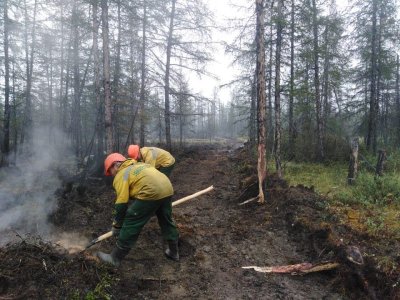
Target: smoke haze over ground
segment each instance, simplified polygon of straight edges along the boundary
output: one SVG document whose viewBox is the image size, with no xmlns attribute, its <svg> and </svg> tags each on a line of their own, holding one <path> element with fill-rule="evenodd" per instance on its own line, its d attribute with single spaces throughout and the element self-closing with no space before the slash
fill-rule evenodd
<svg viewBox="0 0 400 300">
<path fill-rule="evenodd" d="M 40 128 L 35 130 L 34 129 L 32 142 L 29 148 L 23 151 L 24 157 L 17 158 L 18 165 L 3 169 L 0 175 L 0 245 L 7 243 L 11 236 L 30 234 L 39 235 L 45 238 L 51 234 L 52 228 L 48 221 L 48 217 L 57 207 L 57 201 L 55 195 L 55 191 L 62 186 L 58 174 L 71 168 L 72 156 L 72 151 L 66 147 L 67 138 L 62 132 L 52 128 Z"/>
</svg>

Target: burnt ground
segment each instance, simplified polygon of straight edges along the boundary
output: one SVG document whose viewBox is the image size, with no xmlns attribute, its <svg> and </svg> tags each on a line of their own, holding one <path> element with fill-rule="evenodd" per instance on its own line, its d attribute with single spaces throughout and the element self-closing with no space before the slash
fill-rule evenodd
<svg viewBox="0 0 400 300">
<path fill-rule="evenodd" d="M 146 225 L 137 243 L 118 270 L 100 264 L 94 255 L 97 250 L 110 251 L 114 243 L 113 238 L 102 242 L 85 251 L 71 254 L 61 247 L 34 237 L 22 238 L 20 242 L 0 248 L 0 299 L 250 299 L 399 299 L 400 293 L 397 284 L 400 271 L 380 272 L 372 258 L 364 257 L 364 264 L 360 266 L 349 263 L 346 259 L 346 246 L 351 245 L 357 246 L 363 254 L 373 251 L 391 251 L 395 257 L 399 252 L 399 241 L 393 241 L 382 246 L 382 250 L 368 248 L 372 243 L 367 236 L 359 236 L 349 228 L 339 225 L 323 200 L 311 190 L 302 186 L 288 187 L 286 183 L 272 175 L 268 179 L 267 189 L 268 197 L 266 204 L 261 205 L 254 201 L 244 205 L 238 204 L 257 195 L 254 161 L 248 161 L 249 155 L 242 149 L 236 150 L 228 146 L 204 146 L 189 147 L 176 155 L 177 163 L 171 178 L 175 191 L 175 200 L 214 185 L 214 191 L 174 207 L 174 217 L 180 232 L 180 263 L 173 262 L 164 258 L 158 225 L 155 217 Z M 109 230 L 112 218 L 111 214 L 114 196 L 110 183 L 102 180 L 92 180 L 87 186 L 75 185 L 59 192 L 59 208 L 50 219 L 60 231 L 79 233 L 90 240 Z M 305 262 L 322 263 L 327 261 L 339 262 L 340 266 L 336 269 L 311 273 L 304 275 L 259 273 L 252 269 L 243 269 L 244 266 L 274 266 L 294 264 Z"/>
</svg>

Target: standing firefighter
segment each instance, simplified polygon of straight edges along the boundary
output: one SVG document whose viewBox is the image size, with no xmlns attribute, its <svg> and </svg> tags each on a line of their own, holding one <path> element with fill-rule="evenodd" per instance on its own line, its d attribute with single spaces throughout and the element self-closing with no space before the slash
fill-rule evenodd
<svg viewBox="0 0 400 300">
<path fill-rule="evenodd" d="M 160 148 L 154 147 L 139 147 L 139 145 L 130 145 L 128 148 L 128 156 L 133 159 L 138 161 L 142 161 L 146 163 L 151 165 L 169 177 L 174 167 L 175 162 L 175 158 L 167 151 Z"/>
<path fill-rule="evenodd" d="M 157 216 L 162 235 L 166 245 L 164 252 L 167 258 L 177 261 L 179 260 L 178 246 L 178 232 L 175 224 L 172 218 L 172 209 L 171 200 L 173 193 L 173 187 L 167 176 L 163 174 L 148 164 L 129 159 L 118 153 L 111 153 L 105 160 L 105 175 L 110 176 L 114 176 L 113 185 L 117 195 L 115 206 L 116 213 L 112 227 L 113 235 L 117 237 L 116 245 L 110 254 L 99 252 L 97 254 L 102 261 L 118 267 L 123 259 L 134 245 L 143 227 L 154 214 Z M 127 205 L 130 199 L 134 200 L 131 204 Z"/>
</svg>

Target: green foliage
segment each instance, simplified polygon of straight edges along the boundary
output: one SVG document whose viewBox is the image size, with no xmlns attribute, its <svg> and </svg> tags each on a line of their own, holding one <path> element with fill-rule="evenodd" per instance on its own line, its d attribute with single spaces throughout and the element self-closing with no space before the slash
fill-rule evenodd
<svg viewBox="0 0 400 300">
<path fill-rule="evenodd" d="M 95 300 L 100 299 L 109 300 L 113 297 L 112 296 L 109 292 L 110 287 L 111 287 L 114 280 L 113 279 L 108 273 L 104 273 L 100 281 L 97 285 L 94 290 L 87 293 L 85 297 L 85 300 Z"/>
<path fill-rule="evenodd" d="M 291 185 L 302 184 L 306 186 L 314 187 L 317 192 L 326 196 L 333 201 L 338 201 L 345 204 L 359 204 L 367 206 L 372 205 L 383 205 L 393 203 L 400 204 L 400 178 L 397 159 L 390 165 L 392 172 L 388 173 L 381 177 L 377 177 L 372 173 L 365 171 L 360 172 L 357 177 L 355 185 L 351 186 L 347 185 L 347 164 L 331 164 L 329 165 L 305 163 L 289 163 L 285 164 L 285 177 Z"/>
<path fill-rule="evenodd" d="M 76 289 L 72 293 L 69 297 L 69 299 L 74 300 L 84 299 L 87 300 L 96 300 L 100 299 L 104 300 L 108 300 L 112 299 L 112 296 L 110 292 L 109 292 L 111 287 L 115 281 L 116 279 L 114 278 L 104 270 L 103 270 L 100 281 L 96 286 L 94 290 L 92 291 L 87 292 L 85 296 L 83 298 L 80 291 Z"/>
</svg>

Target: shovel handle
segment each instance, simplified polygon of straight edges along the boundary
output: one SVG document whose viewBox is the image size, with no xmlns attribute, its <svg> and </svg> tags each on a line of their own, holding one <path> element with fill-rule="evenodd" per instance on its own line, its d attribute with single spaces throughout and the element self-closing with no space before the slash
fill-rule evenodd
<svg viewBox="0 0 400 300">
<path fill-rule="evenodd" d="M 87 247 L 86 245 L 86 249 L 87 249 L 97 243 L 112 236 L 113 235 L 112 231 L 110 231 L 106 233 L 91 241 Z"/>
</svg>

